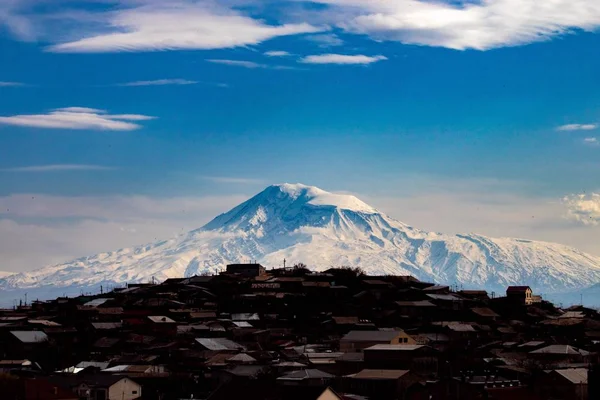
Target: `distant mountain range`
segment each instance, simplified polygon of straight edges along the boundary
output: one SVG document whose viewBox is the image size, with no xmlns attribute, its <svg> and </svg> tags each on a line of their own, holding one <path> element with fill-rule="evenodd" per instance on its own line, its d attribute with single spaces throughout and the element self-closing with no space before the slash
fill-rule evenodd
<svg viewBox="0 0 600 400">
<path fill-rule="evenodd" d="M 289 266 L 300 261 L 316 271 L 344 265 L 361 267 L 368 274 L 389 274 L 412 275 L 421 280 L 472 288 L 482 288 L 502 294 L 508 285 L 530 285 L 535 292 L 544 294 L 573 293 L 600 282 L 600 259 L 564 245 L 511 238 L 490 238 L 479 235 L 448 235 L 423 231 L 391 218 L 353 196 L 330 193 L 317 188 L 300 184 L 283 184 L 271 186 L 228 212 L 218 216 L 203 227 L 173 239 L 77 259 L 67 263 L 50 266 L 31 272 L 13 274 L 0 279 L 0 298 L 5 304 L 27 290 L 30 299 L 99 290 L 100 286 L 121 285 L 127 282 L 143 282 L 220 271 L 229 263 L 257 260 L 268 268 L 281 266 L 285 258 Z"/>
</svg>

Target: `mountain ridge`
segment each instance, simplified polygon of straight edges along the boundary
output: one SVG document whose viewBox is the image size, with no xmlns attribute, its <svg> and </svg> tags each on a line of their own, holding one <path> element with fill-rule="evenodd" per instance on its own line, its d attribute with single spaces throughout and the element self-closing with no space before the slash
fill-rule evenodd
<svg viewBox="0 0 600 400">
<path fill-rule="evenodd" d="M 202 227 L 179 237 L 139 246 L 106 252 L 29 272 L 10 275 L 0 280 L 0 290 L 94 287 L 103 284 L 119 284 L 164 279 L 219 271 L 228 263 L 256 260 L 269 267 L 280 266 L 284 258 L 291 262 L 303 262 L 316 271 L 342 265 L 358 266 L 370 274 L 410 274 L 422 280 L 499 291 L 512 284 L 528 284 L 538 292 L 547 293 L 578 290 L 600 281 L 600 259 L 564 245 L 513 238 L 491 238 L 481 235 L 448 235 L 420 230 L 383 214 L 354 196 L 327 192 L 315 187 L 298 184 L 282 184 L 271 186 L 227 212 L 219 215 Z"/>
</svg>

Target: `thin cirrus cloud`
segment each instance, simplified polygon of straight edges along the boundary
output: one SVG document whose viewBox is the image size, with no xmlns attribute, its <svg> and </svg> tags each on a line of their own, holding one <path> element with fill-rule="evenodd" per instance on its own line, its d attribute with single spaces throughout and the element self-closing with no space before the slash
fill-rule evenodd
<svg viewBox="0 0 600 400">
<path fill-rule="evenodd" d="M 159 79 L 155 80 L 149 80 L 128 82 L 115 85 L 118 86 L 129 87 L 150 86 L 155 86 L 178 85 L 194 85 L 199 83 L 198 81 L 183 79 Z"/>
<path fill-rule="evenodd" d="M 323 30 L 307 23 L 269 25 L 259 20 L 248 17 L 230 9 L 203 2 L 184 0 L 163 3 L 149 0 L 140 0 L 129 4 L 135 5 L 110 12 L 98 12 L 93 14 L 104 26 L 99 31 L 70 42 L 55 44 L 47 48 L 50 52 L 86 53 L 136 51 L 187 50 L 201 50 L 230 48 L 257 44 L 276 37 L 315 32 Z"/>
<path fill-rule="evenodd" d="M 595 137 L 588 137 L 583 139 L 583 143 L 590 146 L 599 146 L 600 144 L 599 140 Z"/>
<path fill-rule="evenodd" d="M 277 65 L 272 65 L 243 60 L 219 59 L 208 59 L 205 61 L 212 63 L 225 65 L 245 68 L 250 69 L 264 69 L 287 70 L 293 70 L 297 68 L 289 66 Z"/>
<path fill-rule="evenodd" d="M 0 87 L 21 87 L 26 85 L 20 82 L 1 81 L 0 81 Z"/>
<path fill-rule="evenodd" d="M 323 34 L 309 35 L 305 36 L 305 39 L 315 43 L 320 47 L 325 48 L 329 47 L 340 46 L 344 44 L 344 41 L 335 34 L 331 33 L 325 33 Z"/>
<path fill-rule="evenodd" d="M 268 51 L 263 54 L 270 57 L 284 57 L 289 56 L 292 54 L 286 51 Z"/>
<path fill-rule="evenodd" d="M 156 117 L 136 114 L 108 114 L 106 111 L 92 108 L 82 107 L 68 107 L 54 110 L 45 114 L 17 115 L 4 117 L 0 117 L 0 124 L 16 126 L 53 129 L 90 130 L 131 131 L 141 128 L 141 125 L 133 122 L 152 120 Z"/>
<path fill-rule="evenodd" d="M 80 164 L 51 164 L 49 165 L 42 165 L 18 167 L 7 168 L 0 170 L 6 172 L 29 172 L 33 173 L 38 172 L 52 172 L 75 171 L 105 171 L 114 170 L 114 167 L 110 167 L 98 165 Z"/>
<path fill-rule="evenodd" d="M 300 60 L 301 63 L 314 64 L 343 64 L 348 65 L 355 64 L 364 65 L 373 63 L 384 60 L 388 60 L 385 56 L 379 55 L 375 56 L 357 55 L 331 54 L 322 54 L 318 55 L 311 55 L 304 57 Z"/>
<path fill-rule="evenodd" d="M 587 225 L 600 225 L 600 193 L 592 193 L 590 194 L 576 194 L 565 196 L 562 202 L 567 211 L 566 217 L 571 220 Z"/>
<path fill-rule="evenodd" d="M 588 130 L 593 130 L 597 128 L 599 124 L 565 124 L 567 125 L 563 125 L 556 128 L 559 131 L 569 131 Z"/>
<path fill-rule="evenodd" d="M 450 48 L 458 50 L 472 49 L 481 50 L 520 45 L 551 39 L 557 36 L 572 33 L 579 30 L 592 31 L 600 27 L 600 2 L 587 0 L 558 0 L 550 1 L 528 0 L 490 0 L 474 2 L 468 1 L 463 2 L 412 0 L 316 0 L 316 2 L 327 5 L 323 18 L 329 23 L 349 33 L 367 35 L 376 40 L 398 41 L 403 43 Z"/>
</svg>

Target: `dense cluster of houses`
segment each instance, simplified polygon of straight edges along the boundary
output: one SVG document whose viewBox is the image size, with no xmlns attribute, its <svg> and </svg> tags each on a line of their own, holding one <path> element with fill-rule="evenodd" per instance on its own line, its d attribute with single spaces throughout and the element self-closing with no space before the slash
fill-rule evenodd
<svg viewBox="0 0 600 400">
<path fill-rule="evenodd" d="M 600 337 L 600 315 L 594 310 L 580 306 L 560 309 L 542 299 L 525 286 L 508 287 L 505 296 L 495 297 L 481 290 L 452 290 L 447 286 L 421 282 L 410 276 L 367 276 L 352 268 L 334 268 L 317 274 L 301 266 L 268 270 L 258 264 L 235 264 L 219 275 L 172 279 L 159 284 L 133 284 L 107 293 L 26 304 L 0 311 L 0 398 L 20 400 L 247 399 L 399 399 L 422 400 L 451 399 L 600 399 L 600 374 L 597 366 Z"/>
</svg>

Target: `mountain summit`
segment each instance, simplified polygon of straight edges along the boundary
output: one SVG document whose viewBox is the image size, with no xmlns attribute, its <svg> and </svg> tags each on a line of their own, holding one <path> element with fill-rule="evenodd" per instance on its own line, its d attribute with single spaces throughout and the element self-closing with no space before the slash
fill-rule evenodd
<svg viewBox="0 0 600 400">
<path fill-rule="evenodd" d="M 536 292 L 553 293 L 577 290 L 600 281 L 600 259 L 563 245 L 508 238 L 494 239 L 478 235 L 447 235 L 421 231 L 389 217 L 351 195 L 330 193 L 315 187 L 298 184 L 283 184 L 271 186 L 228 212 L 220 215 L 201 228 L 173 239 L 78 259 L 71 262 L 8 276 L 0 280 L 0 290 L 12 299 L 17 291 L 26 290 L 41 297 L 90 290 L 97 291 L 100 285 L 115 285 L 127 282 L 143 282 L 219 271 L 228 263 L 256 260 L 268 267 L 280 266 L 285 258 L 290 263 L 303 262 L 316 271 L 343 265 L 358 266 L 370 274 L 409 274 L 426 281 L 462 285 L 466 288 L 483 288 L 501 293 L 509 285 L 530 285 Z"/>
</svg>

